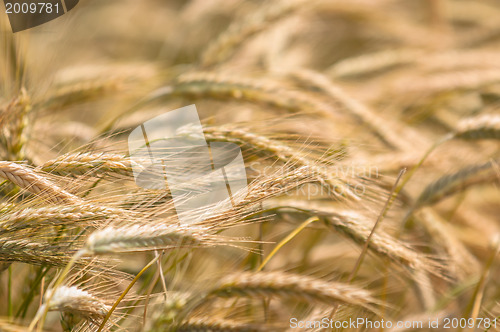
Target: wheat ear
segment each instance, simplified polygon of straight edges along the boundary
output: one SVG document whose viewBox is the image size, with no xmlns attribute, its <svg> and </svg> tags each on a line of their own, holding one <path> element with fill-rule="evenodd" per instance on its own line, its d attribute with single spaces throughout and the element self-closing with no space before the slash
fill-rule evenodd
<svg viewBox="0 0 500 332">
<path fill-rule="evenodd" d="M 318 72 L 306 69 L 302 69 L 289 72 L 292 76 L 313 87 L 322 91 L 332 99 L 341 103 L 352 114 L 385 143 L 391 147 L 396 148 L 402 151 L 407 151 L 410 147 L 397 133 L 397 126 L 403 125 L 394 123 L 377 115 L 376 112 L 360 101 L 352 97 L 341 88 L 333 83 L 329 78 Z M 406 135 L 411 133 L 414 137 L 416 134 L 411 132 L 410 128 L 405 128 Z"/>
<path fill-rule="evenodd" d="M 231 142 L 243 146 L 248 145 L 273 157 L 295 168 L 303 167 L 316 176 L 324 187 L 329 189 L 335 195 L 345 196 L 359 201 L 359 197 L 352 192 L 347 182 L 339 178 L 334 178 L 329 173 L 326 165 L 320 165 L 309 160 L 306 155 L 300 155 L 300 153 L 285 144 L 261 135 L 256 134 L 243 129 L 232 128 L 228 126 L 221 126 L 217 127 L 210 127 L 204 128 L 204 134 L 206 139 L 210 141 L 220 141 Z"/>
<path fill-rule="evenodd" d="M 70 226 L 75 225 L 79 226 L 86 225 L 105 220 L 111 217 L 110 213 L 100 208 L 93 208 L 90 206 L 80 207 L 82 206 L 74 206 L 59 205 L 55 206 L 50 206 L 35 208 L 26 208 L 19 210 L 8 210 L 0 214 L 0 234 L 28 229 L 32 229 L 64 225 Z"/>
<path fill-rule="evenodd" d="M 255 324 L 247 324 L 236 321 L 230 321 L 222 319 L 208 318 L 192 318 L 184 322 L 174 329 L 179 332 L 191 332 L 195 331 L 200 332 L 250 332 L 271 331 L 270 329 L 264 326 L 260 326 Z"/>
<path fill-rule="evenodd" d="M 294 209 L 301 212 L 320 217 L 325 221 L 326 226 L 334 230 L 349 239 L 361 244 L 365 244 L 373 228 L 373 222 L 368 219 L 360 213 L 353 211 L 336 211 L 329 209 L 323 209 L 320 207 L 316 207 L 309 202 L 305 203 L 295 200 L 286 200 L 284 205 L 276 204 L 267 204 L 264 208 L 274 210 L 285 209 Z M 382 230 L 377 230 L 370 239 L 368 247 L 373 253 L 379 256 L 386 257 L 397 264 L 411 271 L 423 270 L 433 274 L 439 274 L 439 264 L 420 253 L 413 248 L 396 239 Z"/>
<path fill-rule="evenodd" d="M 5 121 L 0 121 L 0 127 L 3 127 L 3 133 L 5 136 L 5 142 L 3 142 L 6 148 L 9 160 L 21 160 L 25 158 L 24 147 L 27 139 L 26 136 L 26 128 L 28 124 L 28 113 L 32 110 L 31 101 L 25 89 L 22 88 L 19 95 L 4 109 L 0 111 L 0 114 L 5 116 L 6 119 L 11 120 L 7 123 L 2 123 Z"/>
<path fill-rule="evenodd" d="M 491 161 L 482 164 L 465 167 L 456 172 L 450 174 L 446 174 L 430 184 L 425 188 L 416 201 L 414 209 L 429 205 L 436 203 L 442 199 L 451 195 L 465 190 L 474 185 L 486 183 L 493 181 L 498 180 L 499 176 L 498 171 L 498 162 Z"/>
<path fill-rule="evenodd" d="M 327 69 L 327 73 L 335 77 L 345 77 L 363 75 L 386 70 L 411 63 L 417 61 L 418 58 L 423 55 L 423 52 L 418 50 L 404 49 L 384 51 L 348 58 L 337 62 Z"/>
<path fill-rule="evenodd" d="M 59 109 L 70 106 L 75 104 L 88 102 L 102 97 L 108 94 L 119 90 L 121 84 L 116 79 L 104 80 L 89 80 L 68 84 L 52 92 L 42 101 L 38 102 L 36 106 L 48 109 Z"/>
<path fill-rule="evenodd" d="M 62 311 L 66 312 L 77 313 L 94 322 L 102 320 L 109 310 L 110 306 L 105 304 L 103 300 L 99 299 L 85 290 L 82 290 L 74 286 L 69 287 L 65 286 L 61 286 L 55 290 L 54 295 L 52 289 L 47 290 L 45 297 L 46 299 L 51 298 L 50 303 L 47 304 L 49 311 Z"/>
<path fill-rule="evenodd" d="M 379 231 L 373 234 L 367 247 L 376 254 L 387 257 L 398 264 L 408 268 L 413 271 L 417 271 L 422 270 L 439 275 L 439 264 L 427 258 L 417 251 L 394 238 L 390 235 L 379 230 Z M 336 230 L 346 235 L 356 242 L 364 244 L 370 234 L 372 229 L 372 225 L 366 221 L 361 215 L 355 212 L 350 211 L 335 215 L 326 218 L 327 224 Z"/>
<path fill-rule="evenodd" d="M 135 251 L 152 250 L 162 248 L 168 248 L 182 246 L 191 246 L 210 245 L 214 243 L 215 237 L 210 236 L 207 232 L 199 228 L 180 225 L 149 225 L 137 225 L 117 227 L 110 226 L 92 233 L 89 237 L 83 250 L 85 253 L 98 254 L 103 254 L 117 252 Z"/>
<path fill-rule="evenodd" d="M 465 280 L 465 278 L 472 275 L 478 271 L 480 266 L 477 260 L 468 250 L 460 240 L 455 236 L 451 227 L 447 225 L 443 219 L 436 212 L 429 208 L 423 208 L 416 215 L 417 221 L 424 226 L 428 233 L 431 235 L 435 242 L 439 244 L 446 252 L 450 258 L 450 262 L 448 264 L 450 268 L 450 274 L 460 280 Z"/>
<path fill-rule="evenodd" d="M 477 117 L 469 118 L 463 120 L 459 122 L 453 135 L 454 138 L 462 139 L 467 140 L 490 139 L 500 140 L 500 115 L 486 114 Z"/>
<path fill-rule="evenodd" d="M 278 109 L 296 113 L 304 112 L 323 115 L 323 116 L 336 119 L 337 110 L 331 105 L 313 95 L 299 91 L 286 90 L 281 87 L 262 80 L 240 77 L 224 74 L 219 74 L 211 72 L 195 72 L 181 75 L 171 87 L 160 90 L 149 99 L 154 100 L 168 98 L 175 96 L 194 98 L 204 98 L 228 100 L 239 100 L 272 107 Z"/>
<path fill-rule="evenodd" d="M 207 297 L 242 297 L 265 296 L 282 296 L 332 305 L 339 302 L 350 305 L 359 306 L 376 313 L 377 300 L 372 297 L 369 291 L 350 285 L 338 282 L 329 282 L 307 276 L 278 272 L 242 272 L 229 275 L 223 278 L 212 290 L 208 292 Z"/>
<path fill-rule="evenodd" d="M 49 201 L 56 203 L 75 203 L 80 201 L 79 198 L 62 189 L 39 174 L 36 173 L 29 168 L 23 165 L 5 161 L 0 161 L 0 176 L 12 182 L 18 186 L 44 198 Z"/>
<path fill-rule="evenodd" d="M 8 239 L 0 238 L 0 261 L 5 262 L 19 262 L 37 265 L 42 265 L 44 264 L 52 266 L 61 267 L 65 266 L 70 259 L 71 252 L 67 246 L 35 242 L 23 239 L 17 239 L 10 237 Z M 29 237 L 26 233 L 24 236 Z"/>
<path fill-rule="evenodd" d="M 79 153 L 75 154 L 68 154 L 46 162 L 40 166 L 41 170 L 49 173 L 53 173 L 63 175 L 79 175 L 97 173 L 111 173 L 130 176 L 132 171 L 132 161 L 124 156 L 107 153 Z"/>
<path fill-rule="evenodd" d="M 275 22 L 280 20 L 301 7 L 303 0 L 288 0 L 284 1 L 277 1 L 264 6 L 259 10 L 241 21 L 238 21 L 230 25 L 228 29 L 221 34 L 213 43 L 211 43 L 202 56 L 202 66 L 205 67 L 213 66 L 221 63 L 229 58 L 241 44 L 247 40 L 252 36 L 262 31 L 270 26 Z"/>
<path fill-rule="evenodd" d="M 490 84 L 498 83 L 500 80 L 500 69 L 483 69 L 481 70 L 472 70 L 438 74 L 428 77 L 423 77 L 419 79 L 414 78 L 397 81 L 394 87 L 396 93 L 415 93 L 421 95 L 431 95 L 444 92 L 456 90 L 474 90 Z"/>
</svg>

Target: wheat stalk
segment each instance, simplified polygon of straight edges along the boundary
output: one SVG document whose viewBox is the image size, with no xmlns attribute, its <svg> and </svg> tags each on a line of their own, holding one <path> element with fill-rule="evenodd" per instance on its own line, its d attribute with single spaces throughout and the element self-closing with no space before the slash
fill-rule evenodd
<svg viewBox="0 0 500 332">
<path fill-rule="evenodd" d="M 462 191 L 466 190 L 474 185 L 488 183 L 492 181 L 498 180 L 498 162 L 492 161 L 482 164 L 465 167 L 456 172 L 442 176 L 428 185 L 426 187 L 419 196 L 415 204 L 415 209 L 436 203 L 444 198 Z"/>
<path fill-rule="evenodd" d="M 45 300 L 50 298 L 50 302 L 41 306 L 48 306 L 48 311 L 60 311 L 80 314 L 94 323 L 101 321 L 108 312 L 111 307 L 102 300 L 96 297 L 87 291 L 80 289 L 75 286 L 67 287 L 69 286 L 60 286 L 55 291 L 51 289 L 47 290 L 45 296 Z"/>
<path fill-rule="evenodd" d="M 301 8 L 302 0 L 293 0 L 281 1 L 282 0 L 263 6 L 252 15 L 247 16 L 243 20 L 235 22 L 225 31 L 212 43 L 211 43 L 203 54 L 201 63 L 203 67 L 208 67 L 223 63 L 233 54 L 238 47 L 251 37 L 266 29 L 272 24 Z"/>
<path fill-rule="evenodd" d="M 68 246 L 64 246 L 64 243 L 53 244 L 33 242 L 28 233 L 23 235 L 30 240 L 22 239 L 17 239 L 10 237 L 8 239 L 0 238 L 0 261 L 7 262 L 20 262 L 37 265 L 41 265 L 46 264 L 51 266 L 64 267 L 69 260 L 72 250 L 68 250 Z"/>
<path fill-rule="evenodd" d="M 85 253 L 102 254 L 116 252 L 150 250 L 183 246 L 206 246 L 213 245 L 216 238 L 208 234 L 206 230 L 199 228 L 180 225 L 152 225 L 144 224 L 118 227 L 110 226 L 92 233 L 89 237 L 83 250 Z"/>
<path fill-rule="evenodd" d="M 130 176 L 132 172 L 132 164 L 136 164 L 131 160 L 122 155 L 107 153 L 78 153 L 74 154 L 67 154 L 46 162 L 40 166 L 40 169 L 45 172 L 58 174 L 61 175 L 86 175 L 96 173 L 111 173 Z"/>
<path fill-rule="evenodd" d="M 328 74 L 339 78 L 352 76 L 363 75 L 386 70 L 392 68 L 412 63 L 425 54 L 421 50 L 405 49 L 398 49 L 396 50 L 385 50 L 380 52 L 365 54 L 342 60 L 329 67 L 327 71 Z"/>
<path fill-rule="evenodd" d="M 230 321 L 222 319 L 216 319 L 209 317 L 202 318 L 191 318 L 185 322 L 175 327 L 175 330 L 179 332 L 190 332 L 194 331 L 205 332 L 211 332 L 215 331 L 224 332 L 251 332 L 268 331 L 272 330 L 264 326 L 260 326 L 256 324 L 247 324 L 236 321 Z"/>
<path fill-rule="evenodd" d="M 291 71 L 290 75 L 311 86 L 322 91 L 334 100 L 340 102 L 352 114 L 367 127 L 378 137 L 385 143 L 391 147 L 396 148 L 402 151 L 408 151 L 411 147 L 406 140 L 401 140 L 401 132 L 414 137 L 418 137 L 416 133 L 412 129 L 405 127 L 399 130 L 402 125 L 381 117 L 373 110 L 369 107 L 351 96 L 347 93 L 339 86 L 335 84 L 327 77 L 316 71 L 305 69 Z"/>
<path fill-rule="evenodd" d="M 419 79 L 401 79 L 394 84 L 394 89 L 396 94 L 410 94 L 429 95 L 456 90 L 473 90 L 478 89 L 484 86 L 500 82 L 500 69 L 488 69 L 486 70 L 473 70 L 436 74 L 429 77 L 423 77 Z"/>
<path fill-rule="evenodd" d="M 293 274 L 281 272 L 241 272 L 228 275 L 221 280 L 212 290 L 207 293 L 207 297 L 223 297 L 284 296 L 304 300 L 308 302 L 318 302 L 330 305 L 340 302 L 346 304 L 363 307 L 368 310 L 377 313 L 376 306 L 378 301 L 372 297 L 369 291 L 350 285 L 337 282 L 329 282 L 307 276 Z"/>
<path fill-rule="evenodd" d="M 450 274 L 460 280 L 463 280 L 467 277 L 474 274 L 480 267 L 477 260 L 469 251 L 459 239 L 454 235 L 453 230 L 436 212 L 429 208 L 423 208 L 416 215 L 418 223 L 424 226 L 427 231 L 434 239 L 437 244 L 446 251 L 450 259 L 448 264 L 450 265 Z"/>
<path fill-rule="evenodd" d="M 28 332 L 28 328 L 24 326 L 16 324 L 10 321 L 9 319 L 5 318 L 1 318 L 0 321 L 0 331 L 5 332 Z"/>
<path fill-rule="evenodd" d="M 315 161 L 310 160 L 306 154 L 295 150 L 288 146 L 282 143 L 264 136 L 256 134 L 244 129 L 238 128 L 232 128 L 229 126 L 220 126 L 218 127 L 208 127 L 204 128 L 204 134 L 206 139 L 210 141 L 220 141 L 231 142 L 242 146 L 249 145 L 259 151 L 261 151 L 277 159 L 294 168 L 302 167 L 317 177 L 323 186 L 330 189 L 332 194 L 342 196 L 348 197 L 355 200 L 359 200 L 356 194 L 353 193 L 347 181 L 339 178 L 334 178 L 329 172 L 327 165 L 320 165 Z"/>
<path fill-rule="evenodd" d="M 152 95 L 151 100 L 168 98 L 172 96 L 176 96 L 194 98 L 205 98 L 225 100 L 239 100 L 272 107 L 278 109 L 296 113 L 302 112 L 320 114 L 329 118 L 335 118 L 337 111 L 333 106 L 314 96 L 300 91 L 291 91 L 277 85 L 268 83 L 264 80 L 254 79 L 211 72 L 194 72 L 181 75 L 174 84 L 167 89 L 160 90 Z"/>
<path fill-rule="evenodd" d="M 86 207 L 58 205 L 60 206 L 49 206 L 34 208 L 26 208 L 19 210 L 8 209 L 0 214 L 0 234 L 19 231 L 25 229 L 33 229 L 56 226 L 60 226 L 64 225 L 68 226 L 97 225 L 97 223 L 113 217 L 108 211 L 105 211 L 101 208 Z"/>
<path fill-rule="evenodd" d="M 453 135 L 454 138 L 468 140 L 489 139 L 493 139 L 500 140 L 500 115 L 488 114 L 484 114 L 476 117 L 464 119 L 458 123 Z"/>
<path fill-rule="evenodd" d="M 80 199 L 68 192 L 62 189 L 39 174 L 36 173 L 29 168 L 23 165 L 5 161 L 0 161 L 0 176 L 12 182 L 18 186 L 44 198 L 49 201 L 55 203 L 76 203 L 80 201 Z"/>
</svg>

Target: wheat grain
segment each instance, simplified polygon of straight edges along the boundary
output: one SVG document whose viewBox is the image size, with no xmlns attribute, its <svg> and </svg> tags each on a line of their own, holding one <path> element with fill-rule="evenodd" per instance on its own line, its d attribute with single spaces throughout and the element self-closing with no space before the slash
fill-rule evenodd
<svg viewBox="0 0 500 332">
<path fill-rule="evenodd" d="M 109 212 L 99 208 L 94 208 L 87 206 L 83 207 L 77 206 L 66 206 L 51 206 L 35 208 L 13 209 L 8 209 L 0 214 L 0 234 L 19 231 L 25 229 L 49 228 L 55 226 L 76 226 L 80 227 L 86 225 L 98 225 L 98 223 L 113 217 Z"/>
<path fill-rule="evenodd" d="M 230 321 L 221 319 L 207 318 L 192 318 L 176 327 L 176 331 L 183 332 L 191 332 L 195 331 L 204 332 L 211 332 L 215 331 L 222 332 L 252 332 L 267 331 L 271 331 L 272 329 L 261 326 L 254 324 L 247 324 L 236 321 Z"/>
<path fill-rule="evenodd" d="M 458 123 L 453 136 L 455 138 L 467 140 L 490 139 L 500 139 L 500 115 L 486 114 L 475 117 L 464 119 Z"/>
<path fill-rule="evenodd" d="M 198 246 L 203 245 L 207 246 L 213 244 L 215 239 L 202 229 L 180 225 L 149 225 L 146 224 L 117 227 L 111 226 L 94 232 L 90 235 L 84 248 L 84 253 L 101 254 L 116 252 L 130 251 L 153 250 L 163 248 L 170 248 L 182 246 Z"/>
<path fill-rule="evenodd" d="M 174 96 L 193 98 L 206 98 L 224 100 L 239 100 L 272 107 L 278 109 L 296 113 L 307 113 L 318 114 L 330 118 L 338 119 L 337 113 L 334 107 L 313 95 L 298 91 L 287 90 L 277 85 L 268 83 L 264 80 L 252 79 L 224 74 L 220 74 L 211 72 L 195 72 L 181 75 L 173 85 L 167 88 L 158 90 L 150 96 L 150 101 L 157 100 L 167 99 Z"/>
<path fill-rule="evenodd" d="M 56 185 L 27 167 L 19 164 L 5 161 L 0 161 L 0 177 L 7 179 L 20 187 L 40 196 L 49 201 L 56 203 L 73 203 L 80 202 L 78 198 L 70 193 L 60 188 Z"/>
<path fill-rule="evenodd" d="M 464 280 L 478 271 L 480 267 L 477 260 L 454 234 L 453 230 L 450 226 L 446 225 L 443 219 L 434 211 L 428 208 L 423 208 L 416 214 L 419 224 L 423 225 L 439 246 L 445 250 L 450 258 L 448 263 L 449 267 L 450 275 L 460 280 Z"/>
<path fill-rule="evenodd" d="M 22 239 L 16 239 L 12 237 L 8 237 L 8 239 L 0 238 L 0 261 L 7 262 L 20 262 L 37 265 L 41 265 L 46 264 L 50 266 L 62 267 L 65 266 L 70 259 L 70 256 L 73 250 L 68 250 L 68 246 L 63 243 L 53 244 L 33 242 L 34 236 L 29 236 L 29 234 L 23 234 L 30 240 Z"/>
<path fill-rule="evenodd" d="M 491 69 L 483 70 L 479 69 L 477 70 L 471 70 L 436 74 L 428 77 L 405 79 L 398 80 L 393 86 L 395 94 L 406 94 L 431 95 L 456 90 L 474 90 L 479 89 L 484 86 L 500 82 L 500 69 Z"/>
<path fill-rule="evenodd" d="M 375 308 L 378 301 L 372 297 L 369 291 L 354 286 L 336 282 L 329 282 L 307 276 L 278 272 L 242 272 L 229 275 L 223 278 L 212 290 L 208 292 L 208 297 L 236 297 L 259 296 L 282 296 L 289 297 L 332 305 L 338 302 L 361 307 L 373 312 L 377 312 Z"/>
<path fill-rule="evenodd" d="M 328 96 L 344 105 L 350 113 L 351 113 L 366 126 L 385 143 L 391 147 L 396 148 L 402 151 L 407 151 L 411 149 L 411 145 L 408 144 L 406 140 L 401 140 L 401 134 L 402 132 L 413 137 L 418 137 L 416 133 L 409 128 L 403 128 L 399 130 L 403 125 L 395 123 L 378 115 L 371 109 L 360 101 L 350 96 L 340 87 L 332 82 L 325 76 L 320 73 L 311 70 L 303 69 L 290 71 L 290 75 L 326 93 Z"/>
<path fill-rule="evenodd" d="M 60 311 L 80 314 L 92 322 L 97 323 L 103 319 L 111 307 L 109 305 L 105 304 L 103 300 L 99 299 L 88 292 L 80 289 L 75 286 L 67 287 L 69 286 L 61 286 L 56 289 L 55 292 L 51 289 L 47 290 L 45 295 L 45 299 L 51 299 L 49 303 L 43 304 L 47 306 L 49 311 Z"/>
<path fill-rule="evenodd" d="M 262 31 L 267 28 L 272 24 L 289 15 L 301 7 L 303 0 L 288 0 L 286 1 L 277 1 L 262 7 L 252 15 L 248 16 L 241 21 L 235 22 L 212 43 L 211 43 L 202 56 L 202 67 L 208 67 L 213 66 L 224 62 L 234 53 L 238 46 L 254 35 Z"/>
<path fill-rule="evenodd" d="M 271 156 L 289 165 L 294 168 L 302 167 L 318 178 L 322 185 L 331 190 L 331 194 L 348 197 L 355 200 L 360 200 L 352 191 L 347 179 L 335 178 L 330 173 L 327 165 L 320 165 L 315 161 L 311 161 L 305 153 L 297 151 L 286 145 L 270 138 L 250 132 L 244 129 L 220 126 L 218 127 L 208 127 L 204 128 L 205 138 L 210 141 L 222 141 L 235 143 L 241 146 L 249 145 L 258 151 L 262 151 Z M 355 179 L 350 181 L 355 182 Z"/>
<path fill-rule="evenodd" d="M 335 77 L 345 77 L 369 74 L 375 72 L 386 70 L 395 67 L 412 63 L 424 54 L 422 51 L 418 50 L 404 49 L 392 50 L 362 55 L 342 60 L 336 63 L 327 69 L 327 73 Z"/>
<path fill-rule="evenodd" d="M 45 172 L 58 174 L 61 175 L 87 175 L 96 173 L 100 174 L 105 173 L 112 173 L 126 176 L 130 176 L 132 172 L 132 165 L 134 162 L 125 156 L 107 153 L 79 153 L 75 154 L 68 154 L 46 162 L 40 166 L 40 169 Z"/>
<path fill-rule="evenodd" d="M 444 198 L 465 190 L 475 185 L 489 183 L 492 181 L 498 180 L 498 162 L 492 161 L 482 164 L 469 166 L 461 169 L 459 171 L 449 174 L 447 174 L 434 181 L 428 185 L 426 187 L 419 196 L 415 204 L 415 209 L 436 203 Z"/>
</svg>

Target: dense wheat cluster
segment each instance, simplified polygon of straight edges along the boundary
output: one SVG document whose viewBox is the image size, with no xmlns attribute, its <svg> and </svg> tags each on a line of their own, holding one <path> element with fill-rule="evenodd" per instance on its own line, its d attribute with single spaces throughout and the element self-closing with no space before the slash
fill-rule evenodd
<svg viewBox="0 0 500 332">
<path fill-rule="evenodd" d="M 500 330 L 493 320 L 500 315 L 500 217 L 500 3 L 496 0 L 146 0 L 97 1 L 83 0 L 70 13 L 42 26 L 12 35 L 5 12 L 1 12 L 0 181 L 0 331 L 379 331 Z M 139 164 L 130 158 L 126 139 L 133 129 L 156 116 L 195 103 L 207 142 L 228 142 L 241 147 L 249 185 L 230 206 L 221 204 L 206 219 L 188 224 L 180 222 L 169 189 L 145 189 L 136 184 L 132 168 Z M 374 322 L 393 322 L 393 326 L 337 325 L 360 318 Z M 183 189 L 202 190 L 200 183 L 186 183 Z M 395 326 L 397 322 L 422 322 L 422 326 Z M 297 323 L 328 321 L 330 326 Z M 178 171 L 189 172 L 194 165 L 186 164 Z M 203 215 L 203 209 L 181 213 Z M 440 327 L 429 328 L 429 320 Z"/>
</svg>

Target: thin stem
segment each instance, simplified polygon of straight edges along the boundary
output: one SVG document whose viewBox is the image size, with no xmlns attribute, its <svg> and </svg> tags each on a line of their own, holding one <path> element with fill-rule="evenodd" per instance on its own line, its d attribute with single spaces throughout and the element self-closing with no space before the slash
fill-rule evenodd
<svg viewBox="0 0 500 332">
<path fill-rule="evenodd" d="M 266 258 L 258 268 L 257 271 L 261 271 L 264 267 L 277 252 L 286 244 L 291 240 L 299 233 L 310 224 L 316 221 L 320 221 L 318 217 L 314 216 L 314 217 L 309 218 L 300 225 L 295 229 L 286 237 L 276 245 L 276 246 L 272 251 Z"/>
<path fill-rule="evenodd" d="M 160 255 L 158 255 L 145 266 L 136 276 L 131 282 L 120 296 L 115 302 L 104 318 L 97 332 L 101 332 L 104 327 L 112 314 L 118 305 L 123 299 L 139 279 L 143 273 L 159 259 Z"/>
<path fill-rule="evenodd" d="M 161 262 L 161 259 L 159 259 L 158 262 L 158 270 L 160 275 L 162 287 L 163 287 L 165 302 L 167 299 L 167 287 L 165 281 L 165 279 Z M 162 257 L 164 252 L 165 251 L 161 251 L 161 253 L 158 252 L 158 250 L 155 250 L 155 257 L 158 258 Z"/>
<path fill-rule="evenodd" d="M 469 303 L 462 317 L 467 319 L 471 318 L 475 321 L 478 315 L 484 293 L 484 291 L 489 274 L 491 268 L 500 249 L 500 241 L 495 247 L 492 253 L 488 259 L 485 263 L 481 276 L 479 280 Z M 460 327 L 460 331 L 464 330 Z"/>
<path fill-rule="evenodd" d="M 397 195 L 395 191 L 400 180 L 403 175 L 406 171 L 406 169 L 402 169 L 399 174 L 395 182 L 391 191 L 391 194 L 389 198 L 386 202 L 373 227 L 370 233 L 365 242 L 361 253 L 349 277 L 348 282 L 350 283 L 356 276 L 368 250 L 369 245 L 370 241 L 378 226 L 385 216 L 389 208 L 389 202 L 396 197 L 393 194 Z"/>
</svg>

